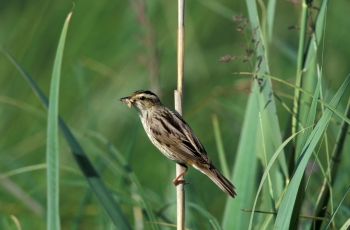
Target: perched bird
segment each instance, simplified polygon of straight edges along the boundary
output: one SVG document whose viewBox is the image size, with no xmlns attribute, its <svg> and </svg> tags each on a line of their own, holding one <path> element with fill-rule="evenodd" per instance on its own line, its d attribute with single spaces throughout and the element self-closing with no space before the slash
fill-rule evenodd
<svg viewBox="0 0 350 230">
<path fill-rule="evenodd" d="M 178 112 L 170 110 L 164 106 L 156 95 L 150 91 L 139 90 L 135 92 L 130 96 L 119 99 L 119 100 L 128 105 L 129 108 L 134 107 L 138 113 L 144 128 L 150 140 L 166 157 L 181 165 L 185 170 L 173 180 L 174 184 L 177 185 L 182 182 L 178 179 L 188 171 L 187 165 L 192 165 L 192 166 L 206 175 L 221 189 L 227 194 L 234 198 L 236 194 L 234 185 L 215 168 L 208 156 L 203 146 L 188 124 L 186 123 Z"/>
</svg>

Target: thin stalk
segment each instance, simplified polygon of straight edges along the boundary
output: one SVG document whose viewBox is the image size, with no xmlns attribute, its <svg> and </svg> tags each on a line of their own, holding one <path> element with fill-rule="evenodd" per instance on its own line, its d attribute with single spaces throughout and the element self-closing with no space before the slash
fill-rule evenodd
<svg viewBox="0 0 350 230">
<path fill-rule="evenodd" d="M 306 32 L 307 12 L 307 6 L 306 1 L 303 1 L 302 6 L 302 15 L 300 29 L 299 45 L 298 52 L 298 59 L 297 63 L 296 80 L 295 85 L 299 87 L 301 87 L 301 83 L 303 63 L 304 47 Z M 293 108 L 293 112 L 296 116 L 292 116 L 292 134 L 297 132 L 299 129 L 297 126 L 297 122 L 299 118 L 299 113 L 300 95 L 300 91 L 296 89 L 295 89 L 294 93 Z"/>
<path fill-rule="evenodd" d="M 223 143 L 221 135 L 220 130 L 218 119 L 216 114 L 215 113 L 212 117 L 212 121 L 213 125 L 215 139 L 217 147 L 218 154 L 222 171 L 224 175 L 226 178 L 230 178 L 229 168 L 226 159 L 226 155 L 224 150 Z"/>
<path fill-rule="evenodd" d="M 178 32 L 177 45 L 178 49 L 177 56 L 177 65 L 178 69 L 177 73 L 177 90 L 175 90 L 175 110 L 182 116 L 182 91 L 183 87 L 184 69 L 184 8 L 185 0 L 178 0 Z M 177 230 L 183 230 L 185 225 L 185 198 L 184 183 L 180 183 L 176 188 L 177 198 Z M 182 166 L 176 163 L 176 176 L 183 172 Z M 184 180 L 183 176 L 181 179 L 179 180 Z"/>
<path fill-rule="evenodd" d="M 330 219 L 323 217 L 312 216 L 304 215 L 299 215 L 300 218 L 316 220 L 326 220 L 326 221 Z M 254 213 L 257 213 L 271 215 L 277 215 L 277 212 L 266 211 L 254 210 Z M 241 211 L 246 212 L 250 212 L 251 214 L 252 210 L 242 209 L 241 209 Z"/>
</svg>

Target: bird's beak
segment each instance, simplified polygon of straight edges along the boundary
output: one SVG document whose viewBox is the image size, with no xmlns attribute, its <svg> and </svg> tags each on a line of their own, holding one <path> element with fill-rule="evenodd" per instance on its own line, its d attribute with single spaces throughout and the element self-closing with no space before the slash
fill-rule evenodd
<svg viewBox="0 0 350 230">
<path fill-rule="evenodd" d="M 133 107 L 132 106 L 133 100 L 129 97 L 122 97 L 124 98 L 120 98 L 119 101 L 123 102 L 124 104 L 128 105 L 129 108 Z"/>
</svg>

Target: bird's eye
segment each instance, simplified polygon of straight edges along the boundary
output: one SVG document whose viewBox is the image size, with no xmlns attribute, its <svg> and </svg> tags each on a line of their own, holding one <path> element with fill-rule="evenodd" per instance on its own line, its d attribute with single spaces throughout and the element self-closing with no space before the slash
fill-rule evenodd
<svg viewBox="0 0 350 230">
<path fill-rule="evenodd" d="M 142 100 L 145 100 L 145 97 L 143 96 L 139 98 Z"/>
</svg>

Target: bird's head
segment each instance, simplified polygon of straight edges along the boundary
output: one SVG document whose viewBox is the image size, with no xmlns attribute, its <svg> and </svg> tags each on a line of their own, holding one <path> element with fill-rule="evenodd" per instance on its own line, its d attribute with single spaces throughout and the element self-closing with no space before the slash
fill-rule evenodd
<svg viewBox="0 0 350 230">
<path fill-rule="evenodd" d="M 130 109 L 133 105 L 135 108 L 139 113 L 151 109 L 155 106 L 163 105 L 162 104 L 160 100 L 157 96 L 157 95 L 150 91 L 140 90 L 135 92 L 131 95 L 127 97 L 120 98 L 119 100 L 128 105 Z"/>
</svg>

